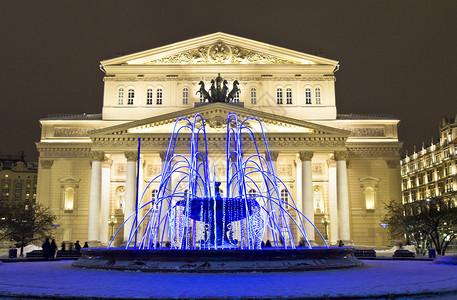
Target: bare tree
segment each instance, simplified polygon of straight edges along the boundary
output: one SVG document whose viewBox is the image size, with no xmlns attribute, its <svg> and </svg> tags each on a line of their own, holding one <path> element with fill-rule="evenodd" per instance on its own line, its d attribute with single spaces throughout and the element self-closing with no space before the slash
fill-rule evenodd
<svg viewBox="0 0 457 300">
<path fill-rule="evenodd" d="M 0 240 L 6 239 L 16 241 L 21 247 L 20 255 L 23 256 L 23 248 L 28 245 L 36 241 L 41 241 L 47 237 L 52 236 L 54 228 L 53 226 L 56 216 L 46 207 L 39 203 L 35 203 L 31 201 L 22 200 L 20 201 L 11 201 L 2 204 L 0 216 Z"/>
<path fill-rule="evenodd" d="M 391 201 L 386 207 L 388 212 L 384 220 L 389 226 L 389 231 L 392 239 L 403 239 L 406 234 L 406 238 L 420 246 L 424 249 L 428 247 L 434 247 L 439 254 L 444 255 L 448 246 L 456 237 L 455 231 L 457 227 L 457 193 L 453 192 L 444 195 L 410 203 L 403 205 L 395 201 Z"/>
</svg>

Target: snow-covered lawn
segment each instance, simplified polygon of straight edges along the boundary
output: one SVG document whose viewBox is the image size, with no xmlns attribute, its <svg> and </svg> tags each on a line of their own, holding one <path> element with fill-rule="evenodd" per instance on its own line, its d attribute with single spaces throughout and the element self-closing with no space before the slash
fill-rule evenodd
<svg viewBox="0 0 457 300">
<path fill-rule="evenodd" d="M 0 267 L 0 295 L 73 296 L 77 298 L 92 297 L 123 298 L 127 297 L 142 298 L 155 297 L 159 298 L 204 297 L 210 298 L 222 297 L 317 297 L 325 295 L 332 296 L 368 296 L 407 293 L 411 294 L 432 292 L 457 291 L 457 266 L 435 264 L 429 261 L 375 261 L 365 261 L 363 267 L 355 269 L 285 273 L 200 274 L 172 273 L 163 274 L 93 270 L 85 270 L 71 267 L 71 261 L 3 263 Z"/>
</svg>

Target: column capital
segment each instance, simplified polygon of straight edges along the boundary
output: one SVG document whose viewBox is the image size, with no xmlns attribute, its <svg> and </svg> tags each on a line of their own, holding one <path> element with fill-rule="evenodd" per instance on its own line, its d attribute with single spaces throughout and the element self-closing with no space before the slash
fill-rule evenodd
<svg viewBox="0 0 457 300">
<path fill-rule="evenodd" d="M 349 156 L 349 152 L 347 151 L 334 151 L 334 157 L 336 161 L 343 161 L 347 160 L 347 159 Z"/>
<path fill-rule="evenodd" d="M 51 169 L 51 168 L 53 164 L 53 160 L 41 160 L 41 167 L 44 169 Z"/>
<path fill-rule="evenodd" d="M 161 151 L 160 150 L 159 155 L 163 163 L 166 159 L 167 153 L 167 151 Z"/>
<path fill-rule="evenodd" d="M 138 157 L 138 153 L 134 151 L 128 151 L 124 153 L 125 157 L 126 157 L 127 161 L 137 161 Z"/>
<path fill-rule="evenodd" d="M 314 156 L 314 152 L 312 151 L 300 151 L 299 154 L 300 160 L 303 161 L 311 161 L 312 157 Z"/>
<path fill-rule="evenodd" d="M 100 162 L 104 161 L 105 158 L 104 153 L 105 152 L 99 151 L 91 151 L 90 153 L 90 157 L 92 161 L 100 161 Z"/>
<path fill-rule="evenodd" d="M 270 151 L 269 154 L 270 152 L 271 161 L 277 161 L 279 155 L 279 151 Z M 268 152 L 266 152 L 265 154 L 267 157 Z"/>
</svg>

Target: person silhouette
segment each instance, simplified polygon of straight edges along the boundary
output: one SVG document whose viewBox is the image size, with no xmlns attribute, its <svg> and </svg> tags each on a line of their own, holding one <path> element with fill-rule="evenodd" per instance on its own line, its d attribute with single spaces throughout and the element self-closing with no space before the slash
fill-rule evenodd
<svg viewBox="0 0 457 300">
<path fill-rule="evenodd" d="M 43 257 L 45 260 L 49 260 L 50 258 L 50 253 L 51 245 L 49 241 L 49 238 L 46 238 L 44 243 L 42 245 Z"/>
<path fill-rule="evenodd" d="M 74 249 L 79 251 L 80 249 L 81 251 L 81 245 L 79 244 L 79 240 L 77 240 L 74 246 Z"/>
<path fill-rule="evenodd" d="M 52 238 L 52 241 L 50 245 L 50 253 L 49 258 L 50 260 L 54 260 L 55 258 L 56 253 L 57 249 L 57 245 L 54 238 L 53 240 Z"/>
</svg>

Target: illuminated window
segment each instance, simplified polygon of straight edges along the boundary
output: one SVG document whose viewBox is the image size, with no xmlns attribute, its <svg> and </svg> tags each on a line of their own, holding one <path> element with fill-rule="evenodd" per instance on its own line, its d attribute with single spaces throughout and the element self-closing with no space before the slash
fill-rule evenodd
<svg viewBox="0 0 457 300">
<path fill-rule="evenodd" d="M 74 204 L 74 200 L 75 192 L 74 188 L 70 187 L 68 188 L 66 188 L 64 194 L 64 209 L 67 210 L 73 210 Z"/>
<path fill-rule="evenodd" d="M 72 213 L 75 208 L 77 207 L 77 203 L 79 184 L 80 180 L 79 178 L 71 177 L 60 178 L 59 180 L 61 184 L 61 190 L 62 204 L 61 204 L 65 213 Z M 34 193 L 33 197 L 35 197 L 35 190 Z"/>
<path fill-rule="evenodd" d="M 366 209 L 374 209 L 375 207 L 375 192 L 373 188 L 369 187 L 368 186 L 365 190 L 365 201 Z"/>
<path fill-rule="evenodd" d="M 311 99 L 311 90 L 310 88 L 306 88 L 305 91 L 305 103 L 308 104 L 312 104 Z"/>
<path fill-rule="evenodd" d="M 283 90 L 280 88 L 278 88 L 277 91 L 277 104 L 283 104 Z"/>
<path fill-rule="evenodd" d="M 158 105 L 162 105 L 163 95 L 162 89 L 160 88 L 158 89 L 157 90 L 157 100 L 156 104 Z"/>
<path fill-rule="evenodd" d="M 250 103 L 252 104 L 256 104 L 256 88 L 251 88 L 250 93 Z"/>
<path fill-rule="evenodd" d="M 186 105 L 189 103 L 189 90 L 186 86 L 184 89 L 183 87 L 183 104 Z"/>
<path fill-rule="evenodd" d="M 318 86 L 316 89 L 315 87 L 315 103 L 317 104 L 321 104 L 321 90 Z"/>
<path fill-rule="evenodd" d="M 118 105 L 123 105 L 124 99 L 124 87 L 123 89 L 122 87 L 118 89 Z"/>
<path fill-rule="evenodd" d="M 148 105 L 152 105 L 153 103 L 153 90 L 152 88 L 148 88 L 147 91 L 147 100 L 146 104 Z"/>
<path fill-rule="evenodd" d="M 9 197 L 9 184 L 6 182 L 5 182 L 2 187 L 2 199 L 8 199 Z"/>
<path fill-rule="evenodd" d="M 287 88 L 286 91 L 286 103 L 288 104 L 292 104 L 292 90 L 291 88 Z"/>
<path fill-rule="evenodd" d="M 130 88 L 128 91 L 128 100 L 127 104 L 129 105 L 133 105 L 134 103 L 134 89 Z"/>
</svg>

